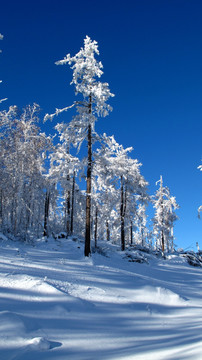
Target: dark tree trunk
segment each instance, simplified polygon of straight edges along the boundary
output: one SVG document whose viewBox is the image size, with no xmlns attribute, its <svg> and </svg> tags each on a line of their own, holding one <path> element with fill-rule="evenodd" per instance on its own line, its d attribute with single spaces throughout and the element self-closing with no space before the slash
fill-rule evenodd
<svg viewBox="0 0 202 360">
<path fill-rule="evenodd" d="M 141 228 L 141 232 L 142 242 L 142 246 L 143 248 L 145 243 L 144 242 L 144 233 L 143 228 Z"/>
<path fill-rule="evenodd" d="M 67 193 L 66 202 L 66 233 L 67 235 L 66 234 L 67 238 L 70 234 L 70 192 L 68 189 Z"/>
<path fill-rule="evenodd" d="M 163 213 L 162 218 L 161 224 L 162 226 L 161 235 L 162 249 L 163 254 L 165 250 L 164 232 L 163 230 L 164 224 L 164 215 L 163 217 L 164 213 L 163 204 L 163 199 L 161 199 L 161 203 L 162 215 Z"/>
<path fill-rule="evenodd" d="M 125 249 L 125 216 L 126 212 L 127 198 L 127 188 L 125 183 L 124 185 L 124 181 L 122 175 L 121 178 L 121 205 L 120 209 L 121 225 L 121 250 L 124 251 Z"/>
<path fill-rule="evenodd" d="M 133 225 L 131 220 L 130 227 L 130 235 L 131 245 L 133 245 Z"/>
<path fill-rule="evenodd" d="M 43 236 L 46 236 L 47 238 L 48 234 L 48 225 L 47 227 L 48 223 L 49 209 L 50 198 L 50 194 L 47 190 L 45 200 L 44 220 L 44 229 Z"/>
<path fill-rule="evenodd" d="M 91 253 L 90 243 L 91 237 L 91 231 L 90 227 L 91 219 L 91 184 L 92 164 L 92 130 L 90 122 L 89 121 L 88 130 L 88 140 L 87 138 L 88 144 L 88 152 L 87 173 L 87 184 L 86 205 L 86 223 L 85 242 L 85 246 L 84 255 L 88 257 Z M 92 111 L 92 104 L 91 95 L 89 98 L 89 115 L 91 115 Z"/>
<path fill-rule="evenodd" d="M 67 188 L 66 203 L 65 213 L 66 215 L 66 239 L 70 234 L 70 210 L 71 206 L 70 202 L 71 200 L 70 189 L 69 191 L 70 187 L 70 177 L 69 172 L 68 170 L 67 177 Z M 67 148 L 67 154 L 69 154 L 70 150 L 68 145 Z M 69 159 L 68 162 L 69 164 Z"/>
<path fill-rule="evenodd" d="M 165 247 L 164 234 L 162 230 L 161 234 L 162 246 L 162 252 L 164 252 L 165 251 Z"/>
<path fill-rule="evenodd" d="M 110 222 L 106 221 L 106 229 L 107 241 L 110 241 L 110 236 L 109 223 Z"/>
<path fill-rule="evenodd" d="M 121 223 L 121 250 L 124 251 L 125 249 L 125 237 L 124 220 L 124 192 L 123 177 L 121 177 L 121 205 L 120 209 Z"/>
<path fill-rule="evenodd" d="M 74 202 L 75 186 L 75 170 L 74 172 L 73 178 L 72 191 L 72 200 L 71 215 L 71 223 L 70 232 L 72 236 L 73 233 L 73 229 L 74 213 Z"/>
<path fill-rule="evenodd" d="M 97 235 L 98 221 L 98 210 L 96 205 L 95 217 L 95 221 L 94 236 L 95 244 L 95 248 L 97 248 Z"/>
</svg>

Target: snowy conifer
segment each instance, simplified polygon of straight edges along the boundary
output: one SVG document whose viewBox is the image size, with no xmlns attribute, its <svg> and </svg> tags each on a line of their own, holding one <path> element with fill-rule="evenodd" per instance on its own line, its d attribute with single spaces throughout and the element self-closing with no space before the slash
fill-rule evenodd
<svg viewBox="0 0 202 360">
<path fill-rule="evenodd" d="M 50 156 L 50 164 L 49 177 L 53 182 L 58 183 L 62 187 L 64 200 L 64 209 L 65 217 L 64 221 L 65 223 L 64 230 L 67 235 L 72 235 L 73 230 L 74 214 L 75 191 L 76 189 L 75 179 L 80 169 L 81 165 L 78 157 L 71 155 L 70 151 L 71 139 L 71 133 L 68 124 L 60 123 L 55 127 L 59 134 L 60 142 L 55 146 L 53 151 Z"/>
<path fill-rule="evenodd" d="M 97 61 L 94 55 L 99 55 L 98 46 L 96 41 L 92 41 L 87 35 L 84 41 L 84 46 L 76 55 L 71 57 L 69 53 L 63 60 L 56 62 L 57 65 L 69 64 L 73 72 L 73 78 L 71 84 L 75 85 L 75 94 L 81 96 L 81 100 L 75 102 L 73 105 L 76 105 L 78 115 L 71 121 L 72 131 L 72 138 L 75 144 L 81 144 L 85 138 L 87 141 L 88 146 L 87 171 L 86 181 L 87 185 L 86 194 L 86 221 L 85 244 L 85 256 L 89 256 L 91 251 L 90 247 L 91 229 L 91 196 L 92 158 L 92 143 L 96 118 L 101 116 L 104 117 L 112 110 L 111 106 L 107 104 L 107 100 L 113 95 L 110 91 L 107 83 L 103 83 L 98 80 L 103 73 L 102 68 L 103 68 L 102 63 Z M 51 115 L 46 115 L 45 119 L 50 118 L 69 108 L 69 107 L 62 109 L 57 109 L 55 114 Z"/>
<path fill-rule="evenodd" d="M 113 136 L 109 137 L 105 134 L 103 136 L 103 146 L 98 152 L 99 155 L 102 162 L 103 174 L 103 182 L 106 182 L 108 189 L 113 189 L 110 194 L 108 190 L 109 201 L 112 207 L 111 211 L 115 209 L 119 214 L 119 220 L 121 236 L 121 247 L 123 251 L 125 248 L 125 236 L 126 220 L 131 226 L 131 223 L 137 215 L 136 210 L 137 210 L 136 205 L 141 200 L 145 205 L 148 199 L 147 190 L 147 183 L 140 172 L 140 168 L 141 164 L 135 159 L 129 157 L 128 153 L 132 151 L 132 147 L 124 149 L 123 146 L 117 143 Z M 115 199 L 117 203 L 113 203 Z"/>
<path fill-rule="evenodd" d="M 25 108 L 22 112 L 15 107 L 11 107 L 8 112 L 4 111 L 0 112 L 1 136 L 1 150 L 0 154 L 1 170 L 0 182 L 1 204 L 1 225 L 3 230 L 8 231 L 16 236 L 21 235 L 25 240 L 31 231 L 36 233 L 42 230 L 42 219 L 44 207 L 44 179 L 43 175 L 44 169 L 44 161 L 46 156 L 46 152 L 50 144 L 50 139 L 46 137 L 44 133 L 41 133 L 36 124 L 39 120 L 37 115 L 39 108 L 37 104 Z"/>
<path fill-rule="evenodd" d="M 176 201 L 175 197 L 171 196 L 169 188 L 163 186 L 163 180 L 161 175 L 159 182 L 158 180 L 156 184 L 160 183 L 159 184 L 159 188 L 154 195 L 152 200 L 155 211 L 155 215 L 153 219 L 153 232 L 156 239 L 156 247 L 161 249 L 163 253 L 167 248 L 167 252 L 168 251 L 173 248 L 173 229 L 174 223 L 178 218 L 174 211 L 179 208 L 179 206 Z"/>
</svg>

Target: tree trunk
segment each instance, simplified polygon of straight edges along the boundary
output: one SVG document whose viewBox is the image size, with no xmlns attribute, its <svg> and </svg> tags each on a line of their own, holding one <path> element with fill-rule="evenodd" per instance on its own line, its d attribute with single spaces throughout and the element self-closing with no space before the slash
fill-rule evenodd
<svg viewBox="0 0 202 360">
<path fill-rule="evenodd" d="M 70 234 L 70 192 L 68 189 L 66 199 L 66 236 L 67 238 Z"/>
<path fill-rule="evenodd" d="M 69 171 L 68 169 L 67 178 L 67 188 L 66 203 L 66 207 L 65 211 L 66 217 L 65 215 L 66 225 L 66 239 L 70 234 L 70 210 L 71 206 L 70 202 L 71 198 L 70 193 L 70 178 Z M 70 150 L 68 144 L 67 149 L 67 154 L 69 154 Z M 69 159 L 68 162 L 67 160 L 68 164 L 69 164 Z"/>
<path fill-rule="evenodd" d="M 133 245 L 133 225 L 131 220 L 130 227 L 130 233 L 131 245 Z"/>
<path fill-rule="evenodd" d="M 110 222 L 106 221 L 106 229 L 107 241 L 110 241 L 110 236 L 109 223 Z"/>
<path fill-rule="evenodd" d="M 75 186 L 75 170 L 73 176 L 72 192 L 72 200 L 71 215 L 71 222 L 70 233 L 72 236 L 73 232 L 73 228 L 74 214 L 74 202 Z"/>
<path fill-rule="evenodd" d="M 88 131 L 88 153 L 87 174 L 87 184 L 86 205 L 86 223 L 85 242 L 85 246 L 84 255 L 88 257 L 91 253 L 90 243 L 91 237 L 91 231 L 90 227 L 91 219 L 91 184 L 92 164 L 92 130 L 91 125 L 89 120 Z M 89 118 L 92 112 L 92 100 L 90 95 L 89 100 Z"/>
<path fill-rule="evenodd" d="M 165 244 L 164 239 L 164 235 L 163 230 L 161 234 L 162 246 L 162 252 L 166 251 L 165 250 Z"/>
<path fill-rule="evenodd" d="M 97 229 L 98 225 L 97 227 L 98 223 L 98 210 L 96 205 L 95 218 L 95 223 L 94 236 L 95 244 L 95 248 L 97 248 Z"/>
<path fill-rule="evenodd" d="M 174 252 L 173 251 L 174 247 L 174 243 L 173 239 L 174 241 L 173 230 L 173 226 L 170 231 L 171 237 L 171 243 L 172 244 L 168 245 L 168 251 Z"/>
<path fill-rule="evenodd" d="M 123 181 L 123 177 L 121 177 L 121 205 L 120 209 L 121 223 L 121 250 L 124 251 L 125 249 L 125 237 L 124 220 L 124 190 Z"/>
<path fill-rule="evenodd" d="M 47 226 L 48 222 L 49 211 L 50 195 L 50 194 L 47 190 L 45 200 L 44 220 L 44 229 L 43 236 L 46 237 L 48 236 L 48 230 Z"/>
<path fill-rule="evenodd" d="M 144 239 L 144 233 L 142 225 L 141 228 L 141 232 L 142 242 L 142 246 L 143 248 L 145 244 Z"/>
</svg>

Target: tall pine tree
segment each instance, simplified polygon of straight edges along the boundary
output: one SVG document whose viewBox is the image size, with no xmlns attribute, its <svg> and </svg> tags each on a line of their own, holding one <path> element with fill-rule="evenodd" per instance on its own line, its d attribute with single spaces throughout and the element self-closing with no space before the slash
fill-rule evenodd
<svg viewBox="0 0 202 360">
<path fill-rule="evenodd" d="M 161 249 L 163 253 L 167 248 L 167 252 L 168 251 L 173 248 L 173 229 L 174 223 L 178 218 L 174 211 L 179 208 L 179 206 L 176 201 L 175 197 L 171 196 L 169 188 L 163 186 L 163 180 L 161 176 L 159 181 L 155 184 L 159 184 L 159 188 L 156 192 L 153 198 L 152 202 L 155 209 L 155 215 L 153 219 L 153 232 L 156 239 L 156 247 Z"/>
<path fill-rule="evenodd" d="M 95 122 L 98 117 L 105 117 L 112 110 L 111 106 L 106 103 L 108 99 L 113 96 L 109 89 L 108 83 L 103 83 L 98 80 L 103 73 L 102 69 L 103 67 L 102 63 L 96 60 L 95 55 L 99 55 L 98 46 L 97 42 L 90 39 L 87 35 L 84 41 L 84 46 L 76 55 L 71 57 L 69 53 L 63 60 L 56 62 L 57 65 L 69 64 L 73 72 L 73 78 L 71 84 L 75 85 L 75 94 L 81 96 L 80 100 L 75 102 L 74 105 L 76 105 L 78 115 L 73 118 L 70 127 L 72 127 L 72 139 L 74 143 L 81 145 L 83 140 L 87 140 L 88 149 L 87 162 L 86 189 L 86 219 L 85 242 L 85 256 L 89 256 L 91 252 L 90 246 L 91 234 L 91 199 L 92 177 L 92 146 L 93 136 L 95 133 Z M 59 110 L 58 108 L 55 114 L 46 116 L 45 119 L 52 118 L 56 113 L 56 115 L 63 111 L 66 111 L 69 107 Z"/>
</svg>

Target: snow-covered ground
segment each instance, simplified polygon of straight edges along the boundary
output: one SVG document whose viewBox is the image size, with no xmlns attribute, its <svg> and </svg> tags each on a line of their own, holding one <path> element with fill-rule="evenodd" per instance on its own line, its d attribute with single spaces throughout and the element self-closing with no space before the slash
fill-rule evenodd
<svg viewBox="0 0 202 360">
<path fill-rule="evenodd" d="M 100 254 L 93 254 L 91 258 L 83 258 L 83 244 L 70 240 L 62 239 L 58 241 L 50 240 L 46 243 L 38 242 L 35 247 L 17 242 L 11 242 L 2 237 L 0 244 L 0 359 L 5 360 L 81 360 L 109 359 L 120 360 L 157 360 L 170 359 L 174 360 L 193 359 L 202 359 L 202 268 L 191 267 L 184 258 L 174 254 L 166 260 L 145 253 L 148 262 L 141 264 L 127 261 L 130 259 L 120 252 L 112 245 L 105 250 L 107 257 Z"/>
</svg>

